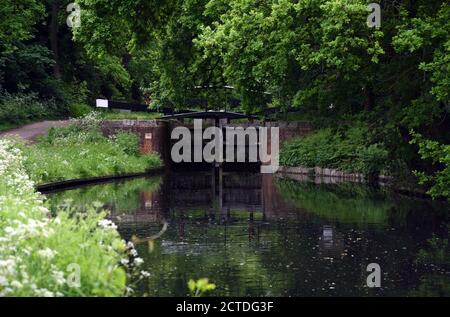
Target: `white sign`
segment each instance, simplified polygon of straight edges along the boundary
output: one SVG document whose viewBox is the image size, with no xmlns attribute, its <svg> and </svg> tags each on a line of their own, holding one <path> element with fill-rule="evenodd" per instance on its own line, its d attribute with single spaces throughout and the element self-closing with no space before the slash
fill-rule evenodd
<svg viewBox="0 0 450 317">
<path fill-rule="evenodd" d="M 96 102 L 96 107 L 101 108 L 108 108 L 108 100 L 101 99 L 97 99 Z"/>
</svg>

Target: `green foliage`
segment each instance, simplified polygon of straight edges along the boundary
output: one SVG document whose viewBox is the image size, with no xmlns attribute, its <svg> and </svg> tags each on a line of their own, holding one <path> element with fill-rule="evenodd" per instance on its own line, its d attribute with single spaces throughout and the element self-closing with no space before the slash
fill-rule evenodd
<svg viewBox="0 0 450 317">
<path fill-rule="evenodd" d="M 302 182 L 281 178 L 276 183 L 281 195 L 294 206 L 307 211 L 329 221 L 338 221 L 341 223 L 348 223 L 364 225 L 368 223 L 375 224 L 387 224 L 389 216 L 389 210 L 393 207 L 393 203 L 388 200 L 386 196 L 371 189 L 357 184 L 345 184 L 331 186 L 323 185 L 317 185 L 313 183 Z"/>
<path fill-rule="evenodd" d="M 156 119 L 161 117 L 162 115 L 161 113 L 143 112 L 123 112 L 113 111 L 107 110 L 109 111 L 101 111 L 100 113 L 100 117 L 104 120 L 125 120 L 123 119 L 132 120 L 151 120 Z"/>
<path fill-rule="evenodd" d="M 52 213 L 69 204 L 70 206 L 78 211 L 85 211 L 92 202 L 100 202 L 105 208 L 113 206 L 121 212 L 132 214 L 140 210 L 141 206 L 140 196 L 143 191 L 151 193 L 156 192 L 160 188 L 162 180 L 159 176 L 150 178 L 145 177 L 128 180 L 125 182 L 114 182 L 96 185 L 97 186 L 87 186 L 80 188 L 50 194 L 49 203 Z"/>
<path fill-rule="evenodd" d="M 14 42 L 18 40 L 26 40 L 32 37 L 33 28 L 37 22 L 41 21 L 44 14 L 44 5 L 42 1 L 34 0 L 23 0 L 19 1 L 15 0 L 3 0 L 0 9 L 0 15 L 2 18 L 0 21 L 0 49 L 3 49 L 7 52 L 11 51 L 15 49 Z"/>
<path fill-rule="evenodd" d="M 0 200 L 0 236 L 2 243 L 0 250 L 0 296 L 120 296 L 124 294 L 126 283 L 126 273 L 120 262 L 128 258 L 125 243 L 112 223 L 104 219 L 106 213 L 89 206 L 85 212 L 78 213 L 70 208 L 59 209 L 53 217 L 44 202 L 44 197 L 33 189 L 35 184 L 29 180 L 22 163 L 25 158 L 12 141 L 0 140 Z"/>
<path fill-rule="evenodd" d="M 69 106 L 69 113 L 70 117 L 75 118 L 80 118 L 85 116 L 91 112 L 92 112 L 92 108 L 89 106 L 83 103 L 74 103 L 70 105 Z"/>
<path fill-rule="evenodd" d="M 427 249 L 421 249 L 418 258 L 418 262 L 422 264 L 445 265 L 450 263 L 450 246 L 448 238 L 441 238 L 434 235 L 430 240 L 429 238 L 428 242 Z"/>
<path fill-rule="evenodd" d="M 45 118 L 55 118 L 61 116 L 62 111 L 53 100 L 43 101 L 38 98 L 36 94 L 10 94 L 3 91 L 0 95 L 0 123 L 7 122 L 16 124 L 20 124 L 38 120 Z"/>
<path fill-rule="evenodd" d="M 354 0 L 350 1 L 309 1 L 296 3 L 291 1 L 267 1 L 259 2 L 244 0 L 228 1 L 211 1 L 207 6 L 207 14 L 218 17 L 212 25 L 203 27 L 197 44 L 204 49 L 206 56 L 219 56 L 223 61 L 225 77 L 237 87 L 248 107 L 260 106 L 249 103 L 254 101 L 255 93 L 270 92 L 275 102 L 285 106 L 295 103 L 302 104 L 320 101 L 328 102 L 334 89 L 339 89 L 339 84 L 344 83 L 352 77 L 358 77 L 359 81 L 353 81 L 353 86 L 363 87 L 370 78 L 358 75 L 360 69 L 377 63 L 379 55 L 384 53 L 377 39 L 383 34 L 363 27 L 367 14 L 365 1 Z M 351 93 L 351 89 L 339 93 Z M 322 92 L 326 88 L 327 96 Z"/>
<path fill-rule="evenodd" d="M 99 130 L 99 123 L 94 116 L 90 115 L 67 127 L 51 129 L 48 136 L 41 138 L 39 143 L 23 148 L 26 158 L 24 164 L 31 178 L 37 183 L 42 183 L 70 179 L 143 172 L 162 165 L 158 155 L 154 154 L 144 155 L 139 155 L 137 136 L 126 133 L 118 133 L 115 137 L 109 138 L 104 137 Z"/>
<path fill-rule="evenodd" d="M 36 92 L 40 90 L 44 91 L 49 89 L 44 86 L 46 82 L 50 82 L 51 78 L 47 71 L 49 67 L 53 66 L 53 61 L 51 55 L 51 51 L 44 46 L 39 44 L 27 45 L 21 43 L 17 43 L 17 49 L 12 52 L 3 54 L 2 63 L 0 63 L 0 71 L 4 74 L 1 82 L 9 91 L 16 92 L 25 92 L 31 90 Z"/>
<path fill-rule="evenodd" d="M 418 289 L 413 292 L 413 295 L 418 296 L 439 296 L 444 297 L 450 295 L 450 279 L 445 273 L 448 269 L 450 261 L 450 246 L 448 236 L 443 237 L 433 234 L 432 238 L 429 239 L 425 248 L 419 251 L 416 262 L 419 268 L 423 268 L 429 266 L 433 266 L 433 273 L 426 274 L 421 280 L 421 284 Z M 450 233 L 450 226 L 448 226 L 448 233 Z"/>
<path fill-rule="evenodd" d="M 190 291 L 192 297 L 200 297 L 202 296 L 206 293 L 212 291 L 216 288 L 215 284 L 209 282 L 209 279 L 205 278 L 203 278 L 196 281 L 191 279 L 188 283 L 188 287 Z"/>
<path fill-rule="evenodd" d="M 119 148 L 125 153 L 129 155 L 136 156 L 139 154 L 139 139 L 137 135 L 133 133 L 127 132 L 120 132 L 115 135 L 111 137 L 111 139 L 116 145 Z"/>
<path fill-rule="evenodd" d="M 413 138 L 410 144 L 416 144 L 419 148 L 419 153 L 422 159 L 431 161 L 433 165 L 437 166 L 437 171 L 430 175 L 423 172 L 416 171 L 416 174 L 419 178 L 421 184 L 429 184 L 431 186 L 428 192 L 433 198 L 441 197 L 450 198 L 450 145 L 442 144 L 436 141 L 424 139 L 420 134 L 410 131 Z"/>
<path fill-rule="evenodd" d="M 386 149 L 382 145 L 378 144 L 372 144 L 362 148 L 357 152 L 359 163 L 358 161 L 359 166 L 356 169 L 363 172 L 367 175 L 374 175 L 378 174 L 387 167 L 387 161 L 388 153 Z"/>
<path fill-rule="evenodd" d="M 450 84 L 450 10 L 448 3 L 439 4 L 438 1 L 436 4 L 432 4 L 427 8 L 422 7 L 415 18 L 410 18 L 405 10 L 403 10 L 403 22 L 399 27 L 399 34 L 393 39 L 393 43 L 398 51 L 412 53 L 420 51 L 428 50 L 432 52 L 431 56 L 420 63 L 419 69 L 432 75 L 430 79 L 433 84 L 431 88 L 431 93 L 435 96 L 438 101 L 444 101 L 448 102 L 449 98 Z"/>
<path fill-rule="evenodd" d="M 203 108 L 206 99 L 210 108 L 224 109 L 231 97 L 242 101 L 234 107 L 250 113 L 260 114 L 265 107 L 297 108 L 302 115 L 280 116 L 310 120 L 322 127 L 336 127 L 338 122 L 356 118 L 370 126 L 373 137 L 370 143 L 352 149 L 358 161 L 354 162 L 347 149 L 335 154 L 322 152 L 314 160 L 372 173 L 382 168 L 383 148 L 388 152 L 386 160 L 402 167 L 402 174 L 408 174 L 411 170 L 437 168 L 419 161 L 413 146 L 409 145 L 408 130 L 413 129 L 429 138 L 448 144 L 450 73 L 450 10 L 446 0 L 381 1 L 382 19 L 380 29 L 366 27 L 368 0 L 338 1 L 334 0 L 308 1 L 275 0 L 258 1 L 244 0 L 189 0 L 185 1 L 111 0 L 77 0 L 82 9 L 81 27 L 69 30 L 65 25 L 67 1 L 57 2 L 57 25 L 52 27 L 54 2 L 44 4 L 34 0 L 6 1 L 0 10 L 5 19 L 0 22 L 0 87 L 10 93 L 37 93 L 42 100 L 54 100 L 64 116 L 68 105 L 76 115 L 85 113 L 78 104 L 92 104 L 95 98 L 130 100 L 146 103 L 153 107 L 164 106 L 185 108 L 189 106 Z M 55 44 L 48 31 L 49 27 L 58 34 Z M 0 126 L 4 126 L 11 119 L 3 116 Z"/>
<path fill-rule="evenodd" d="M 337 146 L 335 140 L 335 135 L 330 128 L 318 132 L 312 135 L 292 140 L 288 142 L 282 147 L 280 155 L 280 163 L 284 166 L 303 166 L 308 167 L 323 166 L 327 166 L 333 163 L 336 153 L 334 150 Z"/>
<path fill-rule="evenodd" d="M 282 147 L 280 154 L 280 164 L 283 166 L 295 166 L 333 168 L 351 172 L 361 172 L 367 175 L 371 175 L 378 174 L 387 167 L 386 160 L 387 152 L 381 144 L 367 144 L 368 129 L 362 128 L 351 128 L 344 131 L 336 131 L 332 129 L 326 129 L 320 130 L 313 134 L 286 142 Z"/>
</svg>

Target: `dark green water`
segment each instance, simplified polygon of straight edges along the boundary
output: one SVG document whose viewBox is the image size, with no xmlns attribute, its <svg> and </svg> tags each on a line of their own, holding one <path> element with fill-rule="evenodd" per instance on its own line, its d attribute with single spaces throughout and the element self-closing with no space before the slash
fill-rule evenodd
<svg viewBox="0 0 450 317">
<path fill-rule="evenodd" d="M 138 283 L 136 296 L 186 296 L 188 280 L 207 277 L 218 286 L 210 295 L 217 296 L 424 296 L 450 295 L 450 258 L 448 240 L 450 217 L 450 205 L 401 197 L 382 190 L 354 184 L 318 184 L 267 175 L 226 173 L 222 175 L 198 172 L 194 173 L 174 173 L 166 176 L 91 186 L 48 195 L 54 207 L 71 198 L 80 207 L 98 200 L 111 212 L 111 219 L 115 221 L 125 239 L 138 241 L 137 250 L 145 261 L 143 268 L 151 274 L 147 280 Z M 369 274 L 366 270 L 368 263 L 378 263 L 381 268 L 381 288 L 367 288 L 366 279 Z M 167 230 L 161 233 L 164 224 L 168 224 Z"/>
</svg>

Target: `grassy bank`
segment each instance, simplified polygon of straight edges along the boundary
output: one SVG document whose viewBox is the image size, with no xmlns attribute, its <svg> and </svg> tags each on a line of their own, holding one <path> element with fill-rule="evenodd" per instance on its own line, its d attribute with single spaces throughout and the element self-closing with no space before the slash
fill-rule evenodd
<svg viewBox="0 0 450 317">
<path fill-rule="evenodd" d="M 288 167 L 320 167 L 340 170 L 349 173 L 361 173 L 369 177 L 376 176 L 381 174 L 393 176 L 393 185 L 397 188 L 410 193 L 422 195 L 426 193 L 434 199 L 449 199 L 450 195 L 449 185 L 450 179 L 450 146 L 436 141 L 424 139 L 420 134 L 410 131 L 411 139 L 410 144 L 417 146 L 420 157 L 423 161 L 415 165 L 420 166 L 426 162 L 430 167 L 424 171 L 418 171 L 407 165 L 405 160 L 398 160 L 399 154 L 382 143 L 371 141 L 371 131 L 363 125 L 355 125 L 351 127 L 321 129 L 312 134 L 287 141 L 280 150 L 280 165 Z M 406 156 L 407 152 L 401 152 Z"/>
<path fill-rule="evenodd" d="M 36 184 L 41 183 L 76 178 L 99 176 L 126 173 L 142 172 L 161 165 L 158 155 L 140 155 L 137 136 L 129 133 L 118 133 L 115 137 L 107 138 L 102 135 L 99 128 L 100 122 L 95 115 L 89 115 L 67 127 L 52 129 L 48 135 L 41 138 L 37 144 L 29 146 L 15 140 L 4 139 L 0 141 L 0 296 L 124 296 L 131 285 L 127 285 L 128 275 L 138 272 L 138 264 L 142 263 L 132 245 L 128 245 L 121 239 L 116 227 L 113 223 L 105 219 L 107 213 L 100 208 L 100 204 L 85 205 L 82 212 L 76 207 L 49 208 L 44 196 L 35 191 Z"/>
<path fill-rule="evenodd" d="M 112 110 L 108 110 L 106 111 L 101 111 L 99 112 L 102 119 L 107 120 L 152 120 L 160 118 L 164 115 L 160 113 L 142 112 L 123 112 Z"/>
<path fill-rule="evenodd" d="M 82 214 L 74 212 L 69 209 L 59 210 L 53 216 L 47 207 L 43 197 L 34 190 L 35 184 L 29 177 L 24 167 L 25 157 L 11 140 L 0 140 L 0 296 L 116 296 L 124 294 L 126 283 L 126 272 L 119 262 L 128 260 L 125 242 L 121 239 L 114 225 L 103 218 L 106 214 L 92 207 Z"/>
<path fill-rule="evenodd" d="M 54 100 L 41 100 L 37 94 L 10 94 L 0 90 L 0 131 L 7 130 L 22 125 L 35 122 L 46 119 L 54 119 L 66 117 L 68 114 L 67 109 L 58 105 Z"/>
<path fill-rule="evenodd" d="M 110 138 L 104 137 L 99 128 L 100 122 L 96 114 L 91 114 L 75 122 L 67 127 L 51 129 L 47 136 L 40 138 L 38 143 L 30 146 L 26 145 L 20 146 L 25 156 L 24 166 L 33 181 L 39 184 L 70 179 L 143 172 L 161 166 L 161 161 L 157 154 L 141 155 L 139 152 L 138 137 L 131 133 L 121 132 Z"/>
<path fill-rule="evenodd" d="M 367 144 L 367 128 L 356 127 L 343 131 L 338 131 L 331 129 L 322 129 L 311 135 L 289 141 L 281 148 L 280 157 L 280 164 L 283 166 L 290 166 L 317 167 L 337 169 L 347 172 L 352 172 L 363 173 L 367 175 L 371 175 L 380 173 L 388 167 L 387 160 L 387 152 L 382 144 Z"/>
</svg>

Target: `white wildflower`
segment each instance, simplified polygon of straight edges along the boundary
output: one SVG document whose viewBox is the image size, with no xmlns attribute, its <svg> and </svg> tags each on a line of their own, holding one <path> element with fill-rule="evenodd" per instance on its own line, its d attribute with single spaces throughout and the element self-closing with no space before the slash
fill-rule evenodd
<svg viewBox="0 0 450 317">
<path fill-rule="evenodd" d="M 64 285 L 66 281 L 64 275 L 64 273 L 60 271 L 54 271 L 52 275 L 57 285 Z"/>
<path fill-rule="evenodd" d="M 51 248 L 47 248 L 38 251 L 38 255 L 42 257 L 47 259 L 51 259 L 55 256 L 57 252 L 50 249 Z"/>
<path fill-rule="evenodd" d="M 116 230 L 117 228 L 117 227 L 111 220 L 105 219 L 101 219 L 98 224 L 99 226 L 107 229 L 111 229 Z"/>
<path fill-rule="evenodd" d="M 134 264 L 137 266 L 139 266 L 143 264 L 144 262 L 145 261 L 141 258 L 138 257 L 134 259 Z"/>
<path fill-rule="evenodd" d="M 134 248 L 130 250 L 130 252 L 131 256 L 136 257 L 138 256 L 138 251 L 137 253 L 136 248 L 135 250 Z"/>
<path fill-rule="evenodd" d="M 11 285 L 11 287 L 18 289 L 22 288 L 22 284 L 18 281 L 12 281 L 10 285 Z"/>
</svg>

